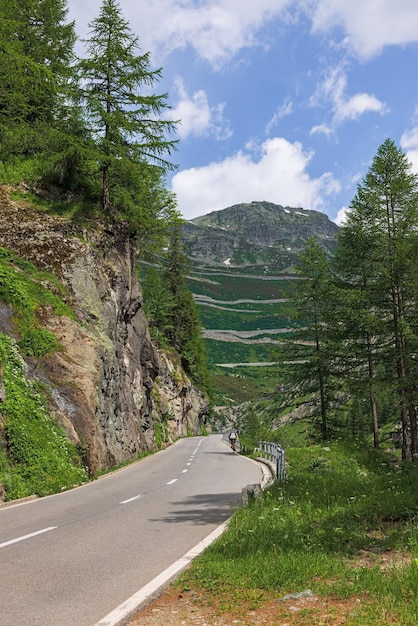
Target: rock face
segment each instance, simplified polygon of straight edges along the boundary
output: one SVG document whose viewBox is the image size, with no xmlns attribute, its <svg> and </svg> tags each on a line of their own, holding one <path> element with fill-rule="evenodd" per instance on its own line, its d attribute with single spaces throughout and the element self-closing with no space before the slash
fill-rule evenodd
<svg viewBox="0 0 418 626">
<path fill-rule="evenodd" d="M 286 272 L 294 263 L 297 256 L 305 246 L 308 238 L 313 236 L 329 254 L 335 249 L 339 227 L 325 215 L 317 211 L 299 208 L 285 207 L 268 202 L 254 202 L 245 204 L 239 204 L 195 218 L 184 225 L 183 238 L 188 254 L 194 264 L 211 268 L 222 267 L 238 268 L 256 272 L 268 267 L 271 272 Z"/>
<path fill-rule="evenodd" d="M 42 214 L 11 200 L 4 188 L 0 191 L 1 214 L 0 221 L 0 245 L 11 250 L 20 257 L 30 261 L 39 268 L 52 272 L 68 290 L 66 300 L 76 312 L 78 320 L 54 316 L 52 311 L 42 310 L 42 325 L 55 333 L 63 349 L 37 363 L 27 359 L 28 376 L 40 379 L 50 391 L 50 409 L 65 429 L 70 440 L 82 450 L 91 473 L 136 457 L 139 452 L 157 448 L 157 444 L 171 441 L 188 433 L 199 434 L 208 402 L 191 383 L 178 366 L 165 355 L 157 352 L 150 338 L 147 322 L 142 310 L 142 293 L 135 269 L 135 252 L 123 229 L 115 227 L 108 231 L 96 225 L 79 227 L 68 220 Z M 10 319 L 4 312 L 0 317 L 0 332 L 10 335 Z"/>
</svg>

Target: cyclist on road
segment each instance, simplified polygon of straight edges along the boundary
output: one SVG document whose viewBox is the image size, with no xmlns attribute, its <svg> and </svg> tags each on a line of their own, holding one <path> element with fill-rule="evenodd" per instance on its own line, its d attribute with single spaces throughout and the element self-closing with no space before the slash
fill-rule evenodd
<svg viewBox="0 0 418 626">
<path fill-rule="evenodd" d="M 236 451 L 236 447 L 237 435 L 236 431 L 231 431 L 229 435 L 229 439 L 231 447 L 231 448 L 234 452 Z"/>
</svg>

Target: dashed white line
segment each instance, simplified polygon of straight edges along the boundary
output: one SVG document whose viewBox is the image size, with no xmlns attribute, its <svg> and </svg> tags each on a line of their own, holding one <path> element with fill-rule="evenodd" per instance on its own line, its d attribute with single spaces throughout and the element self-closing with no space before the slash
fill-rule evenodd
<svg viewBox="0 0 418 626">
<path fill-rule="evenodd" d="M 129 503 L 138 499 L 145 497 L 145 495 L 144 494 L 140 494 L 136 496 L 135 496 L 120 502 L 120 504 L 124 504 Z"/>
<path fill-rule="evenodd" d="M 177 480 L 178 479 L 173 479 L 165 484 L 170 485 L 176 482 Z"/>
<path fill-rule="evenodd" d="M 58 527 L 48 527 L 23 536 L 21 536 L 16 538 L 2 543 L 0 544 L 0 548 L 6 547 L 7 546 L 36 536 L 47 532 L 57 528 Z"/>
<path fill-rule="evenodd" d="M 183 470 L 182 471 L 183 474 L 188 472 L 188 469 L 185 469 Z"/>
</svg>

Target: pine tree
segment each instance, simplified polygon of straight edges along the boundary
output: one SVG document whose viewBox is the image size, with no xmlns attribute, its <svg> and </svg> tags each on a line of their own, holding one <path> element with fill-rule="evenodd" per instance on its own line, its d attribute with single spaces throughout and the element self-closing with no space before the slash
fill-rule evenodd
<svg viewBox="0 0 418 626">
<path fill-rule="evenodd" d="M 329 269 L 329 264 L 324 251 L 314 239 L 310 238 L 307 243 L 305 250 L 299 257 L 299 261 L 297 269 L 300 278 L 295 282 L 293 290 L 290 295 L 290 315 L 292 322 L 297 328 L 290 339 L 286 342 L 287 346 L 283 357 L 287 363 L 286 369 L 288 381 L 298 396 L 309 395 L 314 405 L 319 401 L 320 432 L 323 439 L 327 438 L 329 427 L 329 416 L 332 393 L 331 358 L 329 346 L 328 313 L 331 279 Z"/>
<path fill-rule="evenodd" d="M 123 18 L 119 4 L 114 0 L 103 0 L 99 15 L 90 25 L 91 30 L 87 44 L 87 56 L 79 62 L 80 81 L 83 86 L 82 97 L 86 110 L 91 136 L 96 138 L 96 154 L 102 181 L 102 206 L 105 217 L 113 217 L 124 188 L 118 183 L 117 171 L 122 159 L 125 179 L 129 181 L 125 188 L 125 203 L 131 189 L 135 190 L 147 167 L 151 164 L 158 167 L 161 174 L 175 167 L 167 160 L 178 142 L 166 137 L 175 129 L 176 123 L 162 118 L 162 114 L 167 108 L 167 94 L 160 95 L 150 94 L 149 90 L 161 77 L 162 69 L 152 70 L 150 66 L 150 53 L 139 54 L 139 40 L 131 31 L 128 22 Z"/>
<path fill-rule="evenodd" d="M 164 277 L 173 299 L 173 305 L 171 311 L 171 330 L 169 336 L 170 342 L 180 354 L 183 367 L 191 376 L 195 383 L 207 391 L 209 390 L 209 380 L 207 368 L 207 360 L 205 347 L 202 335 L 202 327 L 197 306 L 194 301 L 193 295 L 186 285 L 186 272 L 188 260 L 183 248 L 182 239 L 182 223 L 179 219 L 172 227 L 170 235 L 170 243 Z"/>
<path fill-rule="evenodd" d="M 417 453 L 416 393 L 414 381 L 416 377 L 415 353 L 417 349 L 416 314 L 417 296 L 415 270 L 418 254 L 418 177 L 411 173 L 411 167 L 404 153 L 398 149 L 392 140 L 388 139 L 379 148 L 365 179 L 358 187 L 357 193 L 350 206 L 351 210 L 343 238 L 349 235 L 355 254 L 347 257 L 343 264 L 346 268 L 351 264 L 367 273 L 367 287 L 372 308 L 379 321 L 377 336 L 382 347 L 380 362 L 385 372 L 395 372 L 395 380 L 398 396 L 403 438 L 402 457 L 406 458 L 409 452 L 415 461 Z M 361 285 L 354 285 L 358 290 Z"/>
</svg>

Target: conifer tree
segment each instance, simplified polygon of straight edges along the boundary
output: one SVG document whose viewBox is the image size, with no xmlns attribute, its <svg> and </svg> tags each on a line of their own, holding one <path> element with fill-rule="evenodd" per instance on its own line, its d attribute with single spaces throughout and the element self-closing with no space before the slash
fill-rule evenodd
<svg viewBox="0 0 418 626">
<path fill-rule="evenodd" d="M 329 263 L 322 247 L 311 237 L 307 243 L 305 250 L 299 257 L 299 263 L 297 269 L 300 279 L 295 281 L 293 290 L 290 295 L 290 315 L 292 322 L 298 326 L 290 339 L 286 343 L 286 347 L 283 358 L 287 361 L 286 372 L 291 388 L 296 390 L 297 396 L 310 395 L 314 405 L 319 404 L 320 431 L 322 438 L 326 440 L 329 430 L 329 414 L 330 410 L 332 377 L 330 342 L 328 323 L 330 300 L 330 278 Z"/>
<path fill-rule="evenodd" d="M 171 229 L 167 263 L 164 275 L 165 280 L 172 295 L 173 303 L 171 311 L 171 320 L 169 338 L 171 343 L 181 355 L 182 365 L 196 383 L 208 392 L 209 386 L 205 345 L 202 336 L 202 326 L 197 307 L 194 301 L 193 295 L 187 286 L 186 281 L 187 256 L 184 251 L 181 237 L 182 229 L 181 221 L 177 220 Z"/>
<path fill-rule="evenodd" d="M 381 295 L 377 267 L 380 263 L 380 251 L 373 233 L 362 223 L 361 216 L 351 213 L 347 224 L 343 226 L 339 234 L 338 243 L 333 266 L 335 273 L 335 326 L 337 338 L 336 352 L 338 367 L 338 374 L 345 382 L 349 389 L 354 405 L 356 399 L 368 395 L 372 421 L 374 447 L 379 448 L 379 424 L 377 402 L 377 395 L 385 384 L 381 365 L 387 345 L 387 339 L 385 335 L 385 326 L 380 314 Z"/>
<path fill-rule="evenodd" d="M 42 151 L 46 135 L 54 125 L 64 105 L 67 81 L 71 72 L 71 62 L 75 37 L 73 23 L 66 23 L 67 8 L 65 0 L 0 0 L 0 155 L 4 163 L 18 154 L 33 153 Z"/>
<path fill-rule="evenodd" d="M 141 179 L 149 166 L 158 167 L 160 176 L 174 167 L 168 159 L 178 142 L 167 137 L 177 125 L 161 116 L 168 107 L 166 94 L 150 94 L 150 90 L 161 77 L 162 69 L 151 70 L 150 53 L 139 54 L 139 40 L 132 32 L 127 21 L 123 18 L 119 4 L 114 0 L 103 0 L 98 17 L 91 22 L 86 57 L 79 62 L 79 71 L 82 88 L 82 100 L 85 106 L 91 134 L 95 139 L 96 156 L 101 176 L 102 206 L 105 217 L 115 217 L 115 211 L 119 208 L 123 213 L 123 206 L 117 206 L 122 194 L 126 203 L 131 189 L 134 196 Z M 119 183 L 117 176 L 122 162 L 124 170 L 125 187 Z M 135 197 L 131 207 L 131 218 Z"/>
<path fill-rule="evenodd" d="M 376 336 L 381 347 L 380 364 L 387 375 L 393 372 L 394 377 L 385 379 L 396 386 L 398 397 L 403 439 L 402 455 L 405 460 L 410 452 L 412 460 L 417 460 L 417 431 L 416 408 L 417 398 L 415 380 L 417 375 L 415 357 L 418 346 L 416 329 L 417 313 L 416 265 L 418 258 L 418 178 L 411 171 L 411 166 L 405 154 L 388 138 L 380 147 L 364 180 L 358 187 L 356 195 L 351 204 L 346 226 L 343 230 L 342 242 L 349 237 L 356 254 L 346 256 L 339 268 L 347 270 L 349 263 L 355 267 L 367 272 L 367 286 L 372 310 L 379 323 L 373 331 L 370 324 L 366 324 L 369 337 L 373 337 L 371 345 L 376 345 Z M 353 287 L 360 289 L 361 285 L 357 282 Z"/>
</svg>

